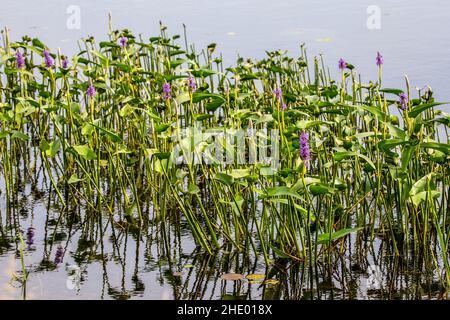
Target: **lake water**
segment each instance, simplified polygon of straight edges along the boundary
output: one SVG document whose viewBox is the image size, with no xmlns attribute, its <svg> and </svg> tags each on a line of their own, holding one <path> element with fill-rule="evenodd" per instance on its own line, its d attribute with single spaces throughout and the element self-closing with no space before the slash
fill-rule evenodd
<svg viewBox="0 0 450 320">
<path fill-rule="evenodd" d="M 126 28 L 146 36 L 158 34 L 160 19 L 168 28 L 169 32 L 183 34 L 182 22 L 188 27 L 188 39 L 199 48 L 213 42 L 218 43 L 217 50 L 223 53 L 225 64 L 232 64 L 238 54 L 245 57 L 263 57 L 266 50 L 287 49 L 291 55 L 298 55 L 300 43 L 306 43 L 310 55 L 323 53 L 332 73 L 337 71 L 337 61 L 341 56 L 356 66 L 364 81 L 377 78 L 376 52 L 380 51 L 384 57 L 384 87 L 405 88 L 404 75 L 407 74 L 413 87 L 431 86 L 438 100 L 450 102 L 450 36 L 449 30 L 450 2 L 442 0 L 422 1 L 417 0 L 373 1 L 348 0 L 336 1 L 313 0 L 305 1 L 231 0 L 227 1 L 197 0 L 127 0 L 99 0 L 95 1 L 83 0 L 1 0 L 0 26 L 8 26 L 12 39 L 18 39 L 25 34 L 39 38 L 50 47 L 68 54 L 77 52 L 76 40 L 92 34 L 99 41 L 107 36 L 108 12 L 112 13 L 114 29 Z M 22 229 L 33 227 L 34 236 L 24 263 L 32 270 L 25 292 L 11 276 L 20 271 L 20 258 L 14 245 L 5 236 L 0 244 L 0 298 L 59 298 L 76 299 L 147 298 L 158 299 L 191 298 L 215 299 L 243 295 L 247 298 L 278 297 L 295 297 L 295 284 L 286 284 L 286 292 L 263 292 L 257 285 L 245 282 L 240 285 L 220 281 L 220 274 L 225 272 L 258 273 L 264 272 L 263 267 L 244 260 L 237 254 L 225 252 L 215 258 L 197 254 L 186 226 L 177 231 L 169 225 L 148 230 L 143 234 L 114 235 L 112 229 L 106 224 L 87 223 L 72 231 L 69 222 L 58 223 L 59 211 L 48 204 L 45 189 L 32 190 L 30 185 L 25 185 L 18 195 L 17 215 Z M 81 28 L 73 30 L 66 27 L 68 16 L 66 10 L 71 5 L 80 6 Z M 375 3 L 380 9 L 380 29 L 369 29 L 367 8 Z M 354 273 L 352 279 L 358 283 L 353 297 L 367 297 L 363 274 Z M 65 253 L 61 262 L 53 264 L 58 247 L 44 244 L 46 238 L 59 240 Z M 2 215 L 2 225 L 14 223 L 13 218 Z M 0 193 L 0 210 L 4 209 L 5 197 Z M 161 237 L 168 237 L 166 246 L 162 244 Z M 330 290 L 324 288 L 325 296 L 330 295 Z M 407 291 L 398 294 L 409 296 Z M 450 110 L 447 105 L 440 109 Z"/>
<path fill-rule="evenodd" d="M 418 0 L 397 0 L 393 1 L 351 0 L 330 1 L 320 0 L 245 0 L 214 1 L 210 0 L 107 0 L 25 0 L 19 1 L 3 0 L 0 17 L 0 26 L 8 26 L 16 39 L 25 34 L 38 37 L 53 48 L 60 47 L 63 52 L 73 53 L 76 48 L 76 40 L 91 34 L 98 39 L 106 37 L 108 26 L 108 12 L 112 13 L 114 28 L 127 28 L 147 36 L 159 33 L 159 20 L 169 27 L 169 32 L 183 34 L 182 22 L 187 25 L 189 40 L 199 48 L 213 42 L 218 44 L 217 50 L 223 53 L 225 62 L 232 64 L 238 54 L 245 57 L 262 57 L 266 50 L 283 49 L 294 55 L 298 54 L 299 44 L 305 42 L 311 54 L 323 53 L 331 69 L 337 69 L 337 61 L 341 56 L 355 65 L 365 80 L 376 79 L 375 55 L 377 51 L 382 52 L 385 60 L 384 74 L 385 86 L 404 87 L 404 74 L 408 75 L 412 85 L 419 87 L 430 85 L 435 92 L 437 99 L 450 102 L 450 35 L 449 30 L 450 2 L 443 0 L 422 1 Z M 68 29 L 66 25 L 70 15 L 65 12 L 71 4 L 79 7 L 81 20 L 80 29 Z M 366 22 L 370 17 L 366 8 L 374 4 L 380 8 L 380 29 L 369 29 Z"/>
</svg>

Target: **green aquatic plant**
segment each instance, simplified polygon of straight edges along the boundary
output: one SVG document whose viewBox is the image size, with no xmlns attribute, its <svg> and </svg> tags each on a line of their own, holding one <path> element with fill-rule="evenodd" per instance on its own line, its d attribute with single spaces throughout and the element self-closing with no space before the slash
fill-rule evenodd
<svg viewBox="0 0 450 320">
<path fill-rule="evenodd" d="M 185 43 L 184 48 L 178 43 L 179 35 L 168 37 L 165 27 L 161 26 L 161 35 L 145 39 L 127 30 L 110 30 L 109 39 L 98 43 L 93 37 L 80 40 L 80 51 L 72 57 L 55 53 L 37 38 L 11 42 L 7 30 L 3 32 L 0 67 L 0 170 L 7 201 L 4 209 L 11 211 L 20 177 L 31 180 L 39 173 L 50 181 L 49 200 L 67 216 L 83 205 L 89 215 L 100 221 L 106 220 L 119 229 L 144 230 L 156 220 L 160 225 L 187 223 L 196 245 L 211 256 L 225 247 L 263 257 L 268 278 L 277 276 L 274 260 L 307 265 L 311 276 L 322 262 L 331 280 L 334 265 L 348 250 L 347 244 L 370 247 L 378 239 L 392 248 L 395 255 L 401 257 L 422 255 L 434 262 L 420 267 L 434 270 L 445 287 L 450 285 L 449 246 L 450 146 L 448 140 L 450 114 L 434 108 L 445 103 L 435 102 L 431 89 L 412 93 L 406 78 L 406 89 L 382 88 L 382 56 L 377 54 L 378 82 L 361 83 L 354 66 L 340 58 L 338 65 L 342 81 L 333 81 L 321 57 L 309 64 L 305 47 L 301 46 L 301 56 L 294 58 L 281 51 L 267 52 L 267 57 L 259 60 L 239 58 L 234 66 L 224 67 L 221 57 L 214 55 L 216 45 L 212 44 L 200 52 Z"/>
</svg>

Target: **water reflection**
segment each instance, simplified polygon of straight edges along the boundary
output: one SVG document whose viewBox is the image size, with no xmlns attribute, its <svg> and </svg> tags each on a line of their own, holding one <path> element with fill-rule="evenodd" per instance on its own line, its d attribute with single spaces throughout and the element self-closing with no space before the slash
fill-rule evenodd
<svg viewBox="0 0 450 320">
<path fill-rule="evenodd" d="M 151 214 L 151 202 L 147 203 L 145 211 L 149 213 L 146 228 L 138 229 L 132 227 L 125 221 L 117 221 L 107 214 L 97 215 L 79 203 L 78 199 L 72 198 L 67 209 L 63 211 L 49 199 L 55 199 L 53 192 L 44 192 L 45 188 L 32 187 L 24 178 L 15 198 L 10 200 L 18 205 L 1 210 L 0 239 L 1 299 L 21 298 L 114 299 L 150 298 L 155 299 L 363 299 L 413 299 L 446 298 L 444 289 L 436 274 L 425 270 L 433 270 L 433 259 L 424 255 L 413 256 L 411 252 L 403 252 L 399 255 L 395 254 L 391 243 L 379 240 L 372 243 L 361 237 L 354 237 L 341 248 L 333 251 L 329 257 L 331 264 L 319 263 L 310 265 L 306 260 L 293 263 L 286 259 L 274 256 L 272 267 L 266 271 L 263 259 L 245 251 L 238 252 L 227 246 L 212 255 L 206 254 L 194 245 L 185 221 L 175 212 L 167 222 L 160 221 Z M 264 275 L 272 281 L 242 279 L 238 281 L 225 281 L 221 275 L 235 273 L 245 275 Z M 372 288 L 369 281 L 375 266 L 379 272 L 378 287 Z M 24 281 L 21 260 L 21 247 L 24 253 L 24 264 L 28 277 Z M 26 241 L 22 244 L 16 237 L 20 232 Z M 45 177 L 41 181 L 45 187 Z"/>
</svg>

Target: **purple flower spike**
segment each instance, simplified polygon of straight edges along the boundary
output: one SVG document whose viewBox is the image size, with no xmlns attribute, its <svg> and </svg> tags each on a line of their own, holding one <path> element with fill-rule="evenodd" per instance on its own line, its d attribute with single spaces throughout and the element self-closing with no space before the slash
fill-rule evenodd
<svg viewBox="0 0 450 320">
<path fill-rule="evenodd" d="M 282 98 L 282 90 L 278 87 L 276 87 L 274 91 L 273 91 L 276 97 L 276 100 L 277 98 L 280 102 Z"/>
<path fill-rule="evenodd" d="M 127 42 L 127 38 L 124 36 L 122 36 L 119 41 L 122 48 L 124 48 L 126 46 Z"/>
<path fill-rule="evenodd" d="M 26 236 L 27 236 L 26 243 L 29 247 L 30 246 L 34 244 L 34 229 L 33 227 L 29 227 L 27 230 Z"/>
<path fill-rule="evenodd" d="M 171 91 L 171 87 L 169 83 L 165 82 L 163 85 L 163 92 L 164 96 L 163 97 L 164 101 L 167 101 L 171 97 L 170 93 Z"/>
<path fill-rule="evenodd" d="M 343 58 L 340 58 L 338 62 L 338 66 L 340 70 L 344 70 L 346 67 L 347 66 L 346 63 Z"/>
<path fill-rule="evenodd" d="M 283 101 L 282 92 L 281 88 L 277 87 L 276 87 L 273 92 L 274 92 L 276 99 L 280 102 L 280 106 L 283 111 L 286 110 L 287 106 L 286 105 Z"/>
<path fill-rule="evenodd" d="M 384 60 L 382 55 L 378 52 L 377 51 L 376 61 L 376 65 L 379 67 L 383 64 Z"/>
<path fill-rule="evenodd" d="M 63 69 L 67 69 L 69 64 L 69 62 L 67 58 L 68 57 L 64 57 L 62 61 L 62 67 Z"/>
<path fill-rule="evenodd" d="M 93 98 L 95 96 L 96 92 L 95 87 L 93 85 L 89 85 L 89 86 L 86 92 L 89 97 Z"/>
<path fill-rule="evenodd" d="M 307 166 L 309 166 L 310 154 L 309 137 L 308 133 L 304 132 L 303 131 L 300 135 L 300 156 L 303 161 L 305 161 Z"/>
<path fill-rule="evenodd" d="M 16 54 L 16 58 L 17 68 L 20 69 L 24 68 L 25 66 L 25 61 L 23 56 L 21 52 L 17 49 Z"/>
<path fill-rule="evenodd" d="M 408 95 L 405 93 L 401 93 L 399 96 L 400 99 L 399 100 L 400 105 L 402 110 L 406 110 L 407 109 L 408 101 Z"/>
<path fill-rule="evenodd" d="M 45 64 L 47 68 L 49 68 L 53 67 L 54 63 L 52 57 L 50 55 L 48 50 L 44 50 L 43 52 Z"/>
<path fill-rule="evenodd" d="M 55 264 L 59 264 L 63 262 L 64 250 L 62 246 L 58 246 L 57 250 L 56 250 L 54 262 Z"/>
<path fill-rule="evenodd" d="M 192 77 L 191 74 L 188 78 L 188 85 L 191 92 L 195 92 L 197 88 L 196 83 L 194 77 Z"/>
</svg>

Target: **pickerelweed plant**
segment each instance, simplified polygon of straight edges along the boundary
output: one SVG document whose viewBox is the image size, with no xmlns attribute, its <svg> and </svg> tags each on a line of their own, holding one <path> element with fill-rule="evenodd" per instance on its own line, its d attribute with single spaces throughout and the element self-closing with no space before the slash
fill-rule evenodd
<svg viewBox="0 0 450 320">
<path fill-rule="evenodd" d="M 179 36 L 169 37 L 161 25 L 161 35 L 145 39 L 127 30 L 110 31 L 109 39 L 98 43 L 93 37 L 80 40 L 80 52 L 70 58 L 48 47 L 37 38 L 12 42 L 4 30 L 0 66 L 0 170 L 6 193 L 6 211 L 10 212 L 16 203 L 15 191 L 23 179 L 35 184 L 40 174 L 52 182 L 49 194 L 53 206 L 59 206 L 63 216 L 79 215 L 78 206 L 85 206 L 91 218 L 110 221 L 118 230 L 142 230 L 155 221 L 163 225 L 186 221 L 198 247 L 211 255 L 224 247 L 261 256 L 269 275 L 274 262 L 306 263 L 313 273 L 319 263 L 325 265 L 330 278 L 335 264 L 353 247 L 364 255 L 376 239 L 402 259 L 423 256 L 416 270 L 432 270 L 446 288 L 450 285 L 449 246 L 450 146 L 448 140 L 450 115 L 434 108 L 442 103 L 434 101 L 432 89 L 412 91 L 406 78 L 405 89 L 382 88 L 381 83 L 383 58 L 380 53 L 370 60 L 379 75 L 378 81 L 363 85 L 353 65 L 341 59 L 335 67 L 342 77 L 339 81 L 332 80 L 320 56 L 309 63 L 305 47 L 300 46 L 300 57 L 293 58 L 280 51 L 268 52 L 266 58 L 259 60 L 239 58 L 233 67 L 225 67 L 214 43 L 200 51 L 178 43 Z M 245 152 L 237 152 L 243 145 Z"/>
</svg>

